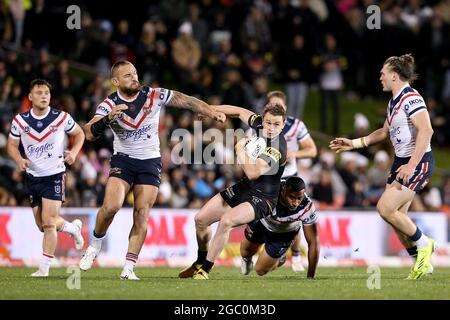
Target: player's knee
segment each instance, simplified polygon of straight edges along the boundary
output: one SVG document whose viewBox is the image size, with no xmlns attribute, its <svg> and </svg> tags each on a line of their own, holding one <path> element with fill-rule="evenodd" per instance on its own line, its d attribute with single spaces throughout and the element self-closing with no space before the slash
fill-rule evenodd
<svg viewBox="0 0 450 320">
<path fill-rule="evenodd" d="M 196 214 L 194 218 L 196 228 L 199 229 L 204 229 L 208 227 L 206 219 L 203 215 L 197 214 Z"/>
<path fill-rule="evenodd" d="M 256 272 L 258 276 L 262 276 L 266 275 L 269 271 L 268 269 L 264 268 L 263 268 L 256 266 L 255 268 L 255 272 Z"/>
<path fill-rule="evenodd" d="M 121 206 L 120 204 L 113 204 L 107 203 L 109 204 L 103 204 L 103 208 L 102 206 L 103 211 L 106 215 L 108 217 L 112 217 L 120 210 Z"/>
<path fill-rule="evenodd" d="M 44 230 L 41 224 L 37 224 L 37 226 L 40 232 L 44 232 Z"/>
<path fill-rule="evenodd" d="M 231 228 L 234 226 L 234 222 L 232 218 L 226 215 L 225 215 L 221 217 L 220 224 L 223 229 L 224 228 L 230 229 Z"/>
<path fill-rule="evenodd" d="M 43 223 L 42 228 L 43 232 L 45 233 L 47 231 L 52 232 L 54 229 L 56 232 L 56 225 L 51 223 Z"/>
<path fill-rule="evenodd" d="M 379 213 L 381 217 L 386 218 L 390 216 L 393 212 L 392 208 L 388 205 L 386 203 L 379 201 L 376 207 L 376 208 Z"/>
</svg>

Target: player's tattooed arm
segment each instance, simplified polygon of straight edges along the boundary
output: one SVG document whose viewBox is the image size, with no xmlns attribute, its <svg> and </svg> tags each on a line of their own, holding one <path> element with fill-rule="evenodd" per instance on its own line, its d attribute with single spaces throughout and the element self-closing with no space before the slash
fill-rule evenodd
<svg viewBox="0 0 450 320">
<path fill-rule="evenodd" d="M 203 101 L 191 96 L 182 93 L 177 91 L 171 91 L 173 92 L 172 96 L 170 100 L 167 104 L 167 106 L 172 107 L 187 109 L 192 111 L 197 114 L 199 114 L 210 117 L 217 121 L 222 122 L 226 121 L 226 116 L 221 112 L 217 111 L 215 107 L 209 105 Z"/>
</svg>

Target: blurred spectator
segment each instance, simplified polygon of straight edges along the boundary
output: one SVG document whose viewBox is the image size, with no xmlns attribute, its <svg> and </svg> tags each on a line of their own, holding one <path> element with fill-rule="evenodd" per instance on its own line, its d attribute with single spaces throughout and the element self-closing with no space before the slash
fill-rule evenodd
<svg viewBox="0 0 450 320">
<path fill-rule="evenodd" d="M 183 92 L 187 85 L 190 80 L 191 73 L 198 68 L 202 54 L 199 44 L 193 36 L 192 24 L 189 22 L 184 22 L 180 27 L 178 31 L 178 37 L 173 41 L 172 48 L 172 56 L 179 82 Z"/>
<path fill-rule="evenodd" d="M 318 67 L 320 73 L 319 78 L 319 85 L 321 92 L 321 98 L 319 118 L 320 118 L 320 130 L 323 132 L 329 132 L 335 135 L 337 135 L 340 131 L 340 93 L 344 86 L 342 70 L 346 68 L 347 62 L 346 58 L 342 56 L 337 46 L 336 38 L 330 34 L 325 35 L 325 48 L 313 59 L 314 65 Z M 328 129 L 328 109 L 332 108 L 332 128 L 331 132 Z"/>
<path fill-rule="evenodd" d="M 287 49 L 282 51 L 279 60 L 280 71 L 282 72 L 282 78 L 285 83 L 288 103 L 287 109 L 288 115 L 298 118 L 303 119 L 304 106 L 308 90 L 308 83 L 311 79 L 311 55 L 305 50 L 304 37 L 300 34 L 298 34 L 293 36 L 292 43 Z"/>
<path fill-rule="evenodd" d="M 367 177 L 368 179 L 368 188 L 366 191 L 366 197 L 369 201 L 371 206 L 375 206 L 384 191 L 386 186 L 386 182 L 390 172 L 391 161 L 386 151 L 380 150 L 375 154 L 374 165 L 369 169 Z"/>
</svg>

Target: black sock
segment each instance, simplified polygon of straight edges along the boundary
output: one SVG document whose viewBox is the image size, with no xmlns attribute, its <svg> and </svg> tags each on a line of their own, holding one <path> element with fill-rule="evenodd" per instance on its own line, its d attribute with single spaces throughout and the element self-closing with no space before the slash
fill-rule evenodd
<svg viewBox="0 0 450 320">
<path fill-rule="evenodd" d="M 95 238 L 99 239 L 104 237 L 105 235 L 106 234 L 100 235 L 96 234 L 95 230 L 94 232 L 93 230 L 93 234 Z"/>
<path fill-rule="evenodd" d="M 211 270 L 214 264 L 215 263 L 208 261 L 210 260 L 205 260 L 202 266 L 202 268 L 205 272 L 209 273 Z"/>
<path fill-rule="evenodd" d="M 197 261 L 196 259 L 195 264 L 200 264 L 200 265 L 204 263 L 206 259 L 207 253 L 207 251 L 202 251 L 198 250 Z"/>
<path fill-rule="evenodd" d="M 417 256 L 417 246 L 413 246 L 415 247 L 407 248 L 406 249 L 407 251 L 410 256 L 415 259 Z"/>
</svg>

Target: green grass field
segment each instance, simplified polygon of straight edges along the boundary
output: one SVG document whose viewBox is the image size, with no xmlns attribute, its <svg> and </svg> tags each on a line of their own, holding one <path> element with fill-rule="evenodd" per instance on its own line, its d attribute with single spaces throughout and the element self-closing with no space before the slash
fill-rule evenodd
<svg viewBox="0 0 450 320">
<path fill-rule="evenodd" d="M 120 269 L 112 268 L 97 268 L 81 274 L 80 289 L 69 290 L 66 286 L 68 275 L 65 268 L 52 268 L 51 277 L 44 279 L 35 279 L 28 276 L 36 269 L 24 268 L 0 268 L 0 299 L 156 299 L 160 300 L 171 299 L 177 300 L 216 299 L 234 300 L 239 299 L 281 299 L 285 300 L 330 299 L 450 299 L 450 268 L 435 268 L 434 274 L 417 281 L 404 280 L 409 270 L 405 268 L 381 268 L 381 289 L 367 289 L 367 280 L 370 274 L 366 273 L 366 268 L 319 268 L 317 280 L 307 280 L 304 273 L 295 274 L 287 266 L 263 277 L 259 277 L 253 272 L 248 276 L 241 275 L 238 268 L 216 267 L 213 271 L 209 281 L 195 281 L 191 279 L 177 279 L 178 268 L 137 268 L 136 272 L 142 281 L 123 281 L 119 279 Z"/>
</svg>

